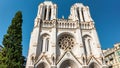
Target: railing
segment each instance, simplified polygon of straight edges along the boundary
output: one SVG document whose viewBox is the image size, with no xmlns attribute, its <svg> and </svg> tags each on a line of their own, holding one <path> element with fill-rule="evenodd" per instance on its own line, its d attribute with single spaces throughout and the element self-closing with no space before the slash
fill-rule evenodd
<svg viewBox="0 0 120 68">
<path fill-rule="evenodd" d="M 57 28 L 77 28 L 77 22 L 71 22 L 73 21 L 69 22 L 71 21 L 66 21 L 62 20 L 64 21 L 58 21 L 57 24 Z"/>
<path fill-rule="evenodd" d="M 81 22 L 81 29 L 90 29 L 94 28 L 94 26 L 93 22 Z"/>
<path fill-rule="evenodd" d="M 56 27 L 59 28 L 75 28 L 79 27 L 79 25 L 78 21 L 65 20 L 61 20 L 53 21 L 55 20 L 48 21 L 50 20 L 44 20 L 42 24 L 42 27 L 51 27 L 55 26 L 56 23 Z M 80 22 L 81 29 L 90 29 L 94 28 L 94 26 L 93 22 Z"/>
<path fill-rule="evenodd" d="M 53 27 L 53 22 L 52 21 L 44 20 L 42 24 L 42 27 Z"/>
</svg>

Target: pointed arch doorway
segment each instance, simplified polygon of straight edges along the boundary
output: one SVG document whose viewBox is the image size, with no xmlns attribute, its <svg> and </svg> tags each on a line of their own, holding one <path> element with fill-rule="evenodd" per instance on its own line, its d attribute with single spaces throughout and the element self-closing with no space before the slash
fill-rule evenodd
<svg viewBox="0 0 120 68">
<path fill-rule="evenodd" d="M 63 61 L 60 66 L 60 68 L 79 68 L 77 64 L 72 60 L 68 59 L 68 60 Z"/>
<path fill-rule="evenodd" d="M 40 63 L 37 67 L 38 68 L 49 68 L 49 66 L 45 63 L 44 62 Z"/>
<path fill-rule="evenodd" d="M 94 62 L 90 64 L 89 67 L 90 68 L 100 68 L 98 64 Z"/>
</svg>

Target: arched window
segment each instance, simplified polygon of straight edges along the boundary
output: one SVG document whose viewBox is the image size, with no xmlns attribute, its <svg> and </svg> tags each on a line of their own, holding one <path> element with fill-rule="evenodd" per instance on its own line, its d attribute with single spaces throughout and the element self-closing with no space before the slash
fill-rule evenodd
<svg viewBox="0 0 120 68">
<path fill-rule="evenodd" d="M 83 36 L 83 39 L 84 51 L 87 56 L 87 51 L 85 42 L 85 38 Z"/>
<path fill-rule="evenodd" d="M 90 52 L 91 53 L 92 53 L 91 46 L 91 41 L 92 40 L 88 39 L 88 44 Z"/>
<path fill-rule="evenodd" d="M 84 37 L 83 35 L 83 41 L 85 53 L 86 55 L 90 55 L 92 53 L 91 46 L 91 39 L 92 39 L 89 35 L 85 35 Z"/>
<path fill-rule="evenodd" d="M 76 11 L 77 11 L 78 20 L 79 19 L 80 21 L 80 16 L 79 9 L 78 7 Z"/>
<path fill-rule="evenodd" d="M 50 21 L 51 19 L 51 6 L 49 9 L 49 17 L 48 17 Z"/>
<path fill-rule="evenodd" d="M 45 44 L 46 48 L 46 51 L 48 51 L 49 45 L 49 38 L 47 38 L 46 41 L 46 46 Z"/>
<path fill-rule="evenodd" d="M 42 35 L 42 36 L 41 40 L 42 38 L 41 43 L 41 51 L 43 52 L 47 52 L 49 48 L 49 35 L 47 34 Z"/>
<path fill-rule="evenodd" d="M 43 43 L 43 38 L 41 41 L 41 51 L 42 53 Z"/>
<path fill-rule="evenodd" d="M 82 16 L 84 23 L 85 21 L 84 14 L 83 7 L 82 9 Z"/>
<path fill-rule="evenodd" d="M 46 15 L 47 17 L 46 13 L 47 15 L 47 8 L 45 6 L 44 16 L 44 20 L 46 20 Z"/>
</svg>

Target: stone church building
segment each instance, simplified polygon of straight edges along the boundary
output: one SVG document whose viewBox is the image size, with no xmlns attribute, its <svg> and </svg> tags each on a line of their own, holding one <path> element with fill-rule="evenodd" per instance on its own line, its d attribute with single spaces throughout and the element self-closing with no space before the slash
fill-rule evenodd
<svg viewBox="0 0 120 68">
<path fill-rule="evenodd" d="M 38 11 L 37 15 L 35 19 L 33 31 L 32 31 L 30 40 L 29 51 L 27 61 L 26 68 L 107 68 L 107 67 L 104 62 L 104 58 L 102 52 L 101 47 L 97 34 L 96 29 L 94 24 L 95 24 L 90 15 L 89 7 L 87 6 L 85 6 L 81 3 L 76 3 L 71 7 L 70 12 L 68 19 L 63 19 L 65 18 L 58 19 L 57 16 L 57 5 L 53 3 L 50 1 L 45 1 L 38 6 Z"/>
</svg>

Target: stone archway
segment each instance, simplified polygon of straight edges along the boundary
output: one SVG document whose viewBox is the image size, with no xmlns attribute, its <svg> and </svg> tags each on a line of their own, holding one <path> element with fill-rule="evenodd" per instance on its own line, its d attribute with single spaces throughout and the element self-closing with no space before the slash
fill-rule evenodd
<svg viewBox="0 0 120 68">
<path fill-rule="evenodd" d="M 90 64 L 89 67 L 90 68 L 100 68 L 98 64 L 94 62 Z"/>
<path fill-rule="evenodd" d="M 79 68 L 77 64 L 72 60 L 68 59 L 68 60 L 63 61 L 60 66 L 60 68 Z"/>
<path fill-rule="evenodd" d="M 49 66 L 45 63 L 44 62 L 40 63 L 37 67 L 38 68 L 49 68 Z"/>
</svg>

